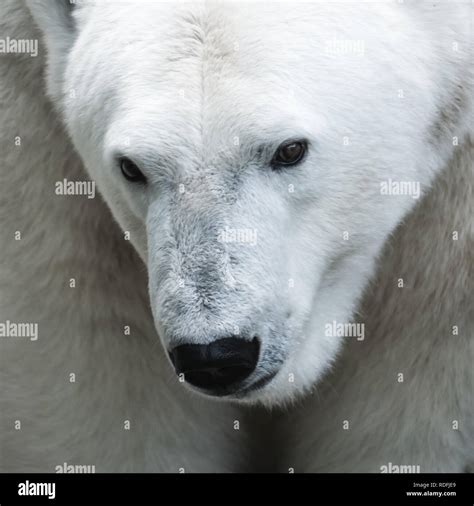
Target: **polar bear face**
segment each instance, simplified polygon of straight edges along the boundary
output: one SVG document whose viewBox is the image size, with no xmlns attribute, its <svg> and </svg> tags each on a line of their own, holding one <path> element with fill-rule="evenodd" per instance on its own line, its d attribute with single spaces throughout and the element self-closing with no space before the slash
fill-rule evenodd
<svg viewBox="0 0 474 506">
<path fill-rule="evenodd" d="M 80 2 L 72 9 L 66 3 L 32 0 L 29 7 L 44 32 L 49 54 L 48 91 L 60 109 L 74 144 L 121 227 L 126 231 L 148 267 L 150 299 L 158 333 L 175 369 L 195 391 L 225 399 L 272 404 L 284 402 L 312 387 L 335 358 L 344 337 L 327 329 L 354 321 L 351 316 L 385 240 L 416 202 L 417 194 L 394 195 L 382 190 L 397 182 L 409 182 L 423 191 L 432 179 L 442 155 L 431 139 L 438 112 L 433 95 L 437 80 L 431 58 L 403 6 L 320 3 L 256 3 Z M 391 25 L 405 27 L 403 33 L 387 30 Z M 406 49 L 412 36 L 418 41 Z"/>
</svg>

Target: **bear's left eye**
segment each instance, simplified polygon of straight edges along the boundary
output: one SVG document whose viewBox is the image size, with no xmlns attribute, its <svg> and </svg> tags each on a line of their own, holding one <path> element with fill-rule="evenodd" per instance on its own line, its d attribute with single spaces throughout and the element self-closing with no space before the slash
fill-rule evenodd
<svg viewBox="0 0 474 506">
<path fill-rule="evenodd" d="M 136 164 L 127 158 L 121 158 L 119 163 L 120 163 L 121 172 L 126 179 L 131 182 L 136 183 L 146 183 L 146 179 L 145 177 Z"/>
<path fill-rule="evenodd" d="M 272 160 L 272 166 L 276 167 L 283 166 L 290 166 L 295 165 L 300 162 L 303 158 L 306 152 L 307 148 L 307 142 L 302 140 L 300 141 L 287 141 L 281 144 L 278 148 Z"/>
</svg>

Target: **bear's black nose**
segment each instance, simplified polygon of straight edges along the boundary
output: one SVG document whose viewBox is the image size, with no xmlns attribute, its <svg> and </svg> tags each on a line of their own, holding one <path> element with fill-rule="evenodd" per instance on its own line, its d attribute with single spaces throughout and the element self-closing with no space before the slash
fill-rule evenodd
<svg viewBox="0 0 474 506">
<path fill-rule="evenodd" d="M 246 341 L 241 338 L 231 337 L 217 340 L 209 344 L 186 344 L 175 347 L 170 353 L 171 360 L 178 374 L 184 373 L 184 380 L 196 387 L 215 395 L 223 395 L 231 388 L 233 389 L 253 372 L 258 361 L 260 343 L 256 337 L 251 341 Z"/>
</svg>

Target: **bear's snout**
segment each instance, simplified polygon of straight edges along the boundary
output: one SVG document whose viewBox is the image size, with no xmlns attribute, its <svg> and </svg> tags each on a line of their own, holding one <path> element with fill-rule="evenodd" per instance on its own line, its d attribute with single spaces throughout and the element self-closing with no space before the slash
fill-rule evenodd
<svg viewBox="0 0 474 506">
<path fill-rule="evenodd" d="M 237 337 L 230 337 L 217 340 L 208 344 L 183 344 L 173 348 L 170 354 L 170 358 L 178 374 L 183 374 L 186 382 L 210 395 L 219 396 L 227 395 L 238 391 L 244 380 L 248 378 L 255 369 L 259 358 L 260 343 L 257 337 L 250 341 Z"/>
</svg>

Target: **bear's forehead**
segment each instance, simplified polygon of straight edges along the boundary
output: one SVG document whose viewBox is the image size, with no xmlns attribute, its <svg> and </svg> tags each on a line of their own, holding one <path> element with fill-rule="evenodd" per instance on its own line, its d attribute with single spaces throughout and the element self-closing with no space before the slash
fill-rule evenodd
<svg viewBox="0 0 474 506">
<path fill-rule="evenodd" d="M 301 17 L 293 16 L 286 2 L 237 2 L 227 1 L 185 2 L 144 0 L 140 3 L 123 0 L 116 2 L 96 2 L 84 5 L 77 13 L 79 21 L 88 26 L 88 33 L 95 36 L 89 40 L 102 45 L 112 58 L 124 49 L 128 57 L 134 53 L 135 58 L 126 62 L 131 66 L 135 64 L 142 66 L 160 64 L 163 68 L 179 72 L 181 67 L 185 73 L 192 72 L 192 65 L 200 65 L 208 73 L 233 70 L 248 75 L 258 75 L 264 68 L 295 64 L 313 51 L 308 41 L 318 37 L 324 42 L 325 35 L 316 32 L 317 18 L 325 20 L 319 26 L 330 27 L 330 13 L 324 13 L 322 9 L 316 10 L 314 5 L 304 3 L 305 13 L 305 23 L 301 24 Z M 113 47 L 118 48 L 114 54 Z"/>
<path fill-rule="evenodd" d="M 69 81 L 72 88 L 80 88 L 80 114 L 74 114 L 74 122 L 86 122 L 87 110 L 96 116 L 110 117 L 111 121 L 97 123 L 108 125 L 116 136 L 125 131 L 155 139 L 164 139 L 172 146 L 179 146 L 184 138 L 196 147 L 205 144 L 218 149 L 236 136 L 244 145 L 254 139 L 292 137 L 304 127 L 313 132 L 324 130 L 328 110 L 335 111 L 342 101 L 335 103 L 334 90 L 341 86 L 345 97 L 361 86 L 366 89 L 365 73 L 358 71 L 361 58 L 342 58 L 328 56 L 328 44 L 336 35 L 356 40 L 370 35 L 379 7 L 371 4 L 370 9 L 358 4 L 357 9 L 364 9 L 364 22 L 357 25 L 354 32 L 353 8 L 331 2 L 298 3 L 294 8 L 289 2 L 169 2 L 141 1 L 94 2 L 79 9 L 77 15 L 82 26 L 81 35 L 71 58 Z M 377 53 L 383 46 L 375 43 L 370 49 Z M 344 84 L 350 77 L 352 84 L 350 88 Z M 300 11 L 303 7 L 306 13 L 303 20 Z M 311 72 L 303 72 L 311 64 Z M 361 76 L 358 82 L 353 76 Z"/>
<path fill-rule="evenodd" d="M 145 2 L 135 2 L 98 2 L 78 13 L 83 17 L 83 49 L 77 51 L 78 56 L 87 55 L 79 78 L 85 82 L 85 91 L 93 89 L 86 83 L 101 80 L 102 86 L 93 93 L 104 95 L 101 108 L 111 103 L 114 95 L 114 117 L 119 119 L 118 131 L 124 123 L 129 131 L 135 123 L 136 131 L 143 130 L 145 124 L 156 131 L 160 127 L 170 137 L 175 130 L 177 138 L 192 138 L 193 133 L 203 130 L 215 140 L 221 130 L 225 129 L 226 137 L 263 137 L 267 126 L 291 125 L 292 116 L 296 116 L 295 105 L 288 102 L 289 84 L 277 70 L 275 60 L 284 59 L 291 45 L 282 35 L 281 25 L 288 24 L 283 16 L 276 16 L 276 24 L 268 22 L 269 8 L 257 3 L 249 7 L 240 2 L 209 2 L 203 3 Z M 263 19 L 272 26 L 272 30 L 257 26 Z M 292 110 L 286 116 L 281 112 L 287 107 Z M 267 32 L 262 38 L 262 30 Z"/>
</svg>

